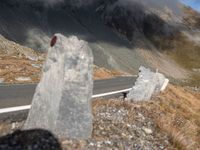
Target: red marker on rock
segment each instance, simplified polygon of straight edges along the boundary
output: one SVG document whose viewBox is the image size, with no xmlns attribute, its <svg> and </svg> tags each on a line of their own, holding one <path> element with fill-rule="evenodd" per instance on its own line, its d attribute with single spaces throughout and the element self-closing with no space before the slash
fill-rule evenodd
<svg viewBox="0 0 200 150">
<path fill-rule="evenodd" d="M 51 38 L 50 46 L 52 47 L 56 44 L 57 40 L 57 36 L 53 36 L 52 40 Z"/>
</svg>

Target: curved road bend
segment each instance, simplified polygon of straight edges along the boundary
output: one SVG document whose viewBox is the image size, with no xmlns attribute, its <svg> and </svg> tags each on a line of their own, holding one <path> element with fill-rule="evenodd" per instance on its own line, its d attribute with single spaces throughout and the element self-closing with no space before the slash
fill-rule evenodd
<svg viewBox="0 0 200 150">
<path fill-rule="evenodd" d="M 37 84 L 30 84 L 26 85 L 21 84 L 17 85 L 6 85 L 0 86 L 0 109 L 13 107 L 29 105 L 31 104 L 32 98 L 36 88 Z M 117 78 L 102 80 L 98 80 L 94 81 L 94 86 L 93 95 L 97 95 L 112 92 L 118 91 L 131 88 L 134 84 L 136 79 L 136 77 L 117 77 Z"/>
</svg>

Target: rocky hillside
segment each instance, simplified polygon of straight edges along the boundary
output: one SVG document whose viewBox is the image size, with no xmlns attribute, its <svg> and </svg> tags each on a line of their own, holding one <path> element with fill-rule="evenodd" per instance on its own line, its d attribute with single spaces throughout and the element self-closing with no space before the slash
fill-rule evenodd
<svg viewBox="0 0 200 150">
<path fill-rule="evenodd" d="M 37 52 L 32 49 L 8 40 L 2 36 L 0 36 L 0 84 L 3 83 L 37 83 L 40 81 L 42 70 L 43 63 L 46 57 L 46 54 L 44 53 Z M 108 70 L 104 68 L 100 67 L 94 65 L 94 78 L 95 80 L 102 79 L 106 79 L 118 76 L 128 75 L 127 73 L 119 72 L 121 71 L 112 70 Z"/>
<path fill-rule="evenodd" d="M 8 40 L 2 36 L 0 34 L 0 82 L 7 83 L 11 83 L 38 82 L 41 73 L 42 63 L 45 58 L 44 54 L 35 51 L 30 48 L 23 46 L 20 45 L 14 42 Z"/>
<path fill-rule="evenodd" d="M 199 13 L 189 8 L 182 5 L 178 7 L 174 3 L 170 5 L 166 4 L 165 7 L 159 7 L 154 4 L 148 5 L 147 0 L 142 3 L 135 0 L 131 1 L 111 0 L 96 0 L 87 5 L 86 4 L 77 6 L 72 5 L 71 1 L 65 1 L 60 4 L 48 5 L 42 2 L 19 0 L 2 0 L 0 7 L 0 33 L 7 38 L 21 44 L 32 48 L 36 50 L 45 51 L 48 49 L 48 41 L 55 32 L 60 32 L 66 36 L 75 35 L 82 39 L 86 40 L 93 51 L 96 65 L 107 68 L 136 74 L 140 65 L 144 65 L 153 69 L 158 69 L 169 77 L 183 83 L 191 83 L 198 86 L 200 82 L 199 71 L 200 66 L 199 51 L 200 48 L 199 43 Z"/>
<path fill-rule="evenodd" d="M 165 55 L 169 58 L 162 58 L 169 60 L 170 58 L 175 61 L 180 66 L 191 73 L 194 81 L 199 80 L 199 76 L 200 58 L 199 60 L 200 52 L 200 47 L 199 43 L 200 29 L 199 22 L 200 24 L 200 14 L 191 8 L 181 5 L 177 8 L 181 12 L 173 12 L 170 8 L 166 7 L 162 10 L 149 7 L 145 7 L 145 6 L 137 2 L 132 2 L 130 7 L 125 6 L 127 5 L 120 5 L 119 1 L 106 1 L 99 7 L 98 12 L 105 24 L 121 35 L 125 36 L 130 42 L 146 50 L 150 50 L 154 56 L 158 53 L 161 55 Z M 145 58 L 149 54 L 144 55 L 143 53 L 150 53 L 140 51 Z M 158 62 L 159 56 L 158 58 L 154 63 Z M 171 66 L 171 70 L 173 70 L 173 66 Z M 147 46 L 145 49 L 143 45 Z M 166 65 L 170 67 L 170 64 Z M 153 67 L 155 64 L 152 64 Z"/>
<path fill-rule="evenodd" d="M 0 55 L 3 56 L 14 56 L 12 55 L 18 56 L 22 58 L 23 57 L 31 60 L 34 61 L 42 60 L 43 59 L 43 55 L 42 57 L 41 53 L 35 51 L 30 48 L 23 46 L 14 42 L 8 40 L 1 35 L 0 36 Z"/>
</svg>

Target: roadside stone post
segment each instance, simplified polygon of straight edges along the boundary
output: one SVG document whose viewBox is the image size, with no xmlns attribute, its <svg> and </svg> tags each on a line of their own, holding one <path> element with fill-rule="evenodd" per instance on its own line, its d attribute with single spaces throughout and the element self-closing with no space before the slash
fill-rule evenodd
<svg viewBox="0 0 200 150">
<path fill-rule="evenodd" d="M 91 100 L 93 88 L 93 57 L 92 52 L 87 43 L 81 40 L 74 36 L 67 38 L 60 34 L 55 34 L 51 42 L 51 47 L 49 50 L 46 61 L 43 68 L 43 75 L 40 82 L 37 87 L 34 96 L 29 114 L 24 126 L 24 129 L 29 129 L 38 128 L 45 129 L 50 131 L 59 137 L 63 138 L 67 138 L 84 139 L 90 138 L 92 131 L 92 121 L 91 104 Z"/>
<path fill-rule="evenodd" d="M 139 76 L 136 81 L 134 86 L 133 86 L 131 91 L 128 93 L 127 98 L 128 100 L 139 101 L 147 101 L 151 99 L 152 95 L 157 94 L 165 90 L 169 82 L 169 78 L 168 80 L 163 74 L 157 72 L 155 73 L 151 71 L 152 70 L 146 68 L 142 66 L 138 69 L 140 70 Z"/>
</svg>

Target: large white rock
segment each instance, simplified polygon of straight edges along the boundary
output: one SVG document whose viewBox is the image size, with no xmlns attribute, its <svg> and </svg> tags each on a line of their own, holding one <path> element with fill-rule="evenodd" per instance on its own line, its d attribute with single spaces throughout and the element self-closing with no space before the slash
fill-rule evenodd
<svg viewBox="0 0 200 150">
<path fill-rule="evenodd" d="M 160 92 L 165 90 L 169 82 L 169 79 L 165 78 L 166 77 L 162 74 L 157 72 L 155 73 L 150 71 L 152 70 L 146 68 L 142 66 L 138 69 L 140 70 L 139 76 L 132 89 L 127 96 L 127 99 L 137 101 L 143 101 L 150 100 L 153 94 L 156 94 Z"/>
<path fill-rule="evenodd" d="M 59 34 L 55 34 L 53 43 L 52 45 L 53 47 L 49 49 L 48 56 L 43 68 L 43 75 L 41 80 L 36 89 L 32 103 L 31 109 L 29 113 L 27 121 L 25 122 L 24 129 L 40 128 L 44 129 L 49 130 L 59 137 L 64 138 L 72 138 L 85 139 L 90 137 L 92 132 L 92 121 L 91 104 L 91 100 L 93 88 L 93 57 L 91 49 L 88 46 L 86 42 L 79 40 L 74 36 L 67 38 Z"/>
</svg>

